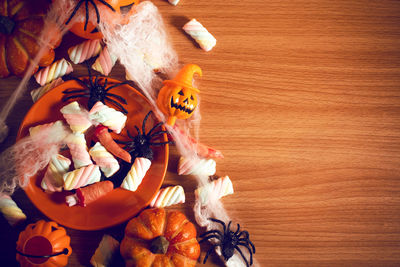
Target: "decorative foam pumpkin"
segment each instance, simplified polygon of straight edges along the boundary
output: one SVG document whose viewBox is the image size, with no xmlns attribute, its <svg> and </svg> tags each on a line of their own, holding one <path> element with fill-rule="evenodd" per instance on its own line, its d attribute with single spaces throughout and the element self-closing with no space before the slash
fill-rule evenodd
<svg viewBox="0 0 400 267">
<path fill-rule="evenodd" d="M 100 39 L 103 37 L 102 33 L 98 31 L 97 27 L 97 23 L 95 24 L 89 21 L 85 30 L 85 21 L 81 22 L 78 22 L 74 23 L 70 29 L 70 31 L 79 36 L 86 39 Z M 121 12 L 121 7 L 138 4 L 139 0 L 102 0 L 107 3 L 117 12 Z M 94 0 L 94 2 L 97 8 L 99 8 L 101 4 L 102 5 L 107 9 L 111 10 L 106 6 L 98 0 Z M 78 5 L 80 2 L 84 2 L 87 0 L 78 0 L 77 3 Z M 80 9 L 85 8 L 85 4 L 81 4 L 81 5 Z M 85 13 L 80 13 L 83 14 Z"/>
<path fill-rule="evenodd" d="M 66 266 L 68 262 L 68 258 L 72 251 L 70 244 L 70 238 L 66 233 L 65 229 L 57 224 L 56 222 L 48 222 L 41 220 L 34 224 L 29 224 L 24 231 L 20 233 L 17 243 L 17 253 L 16 258 L 22 267 L 30 267 L 36 266 L 47 267 Z"/>
<path fill-rule="evenodd" d="M 192 116 L 193 112 L 197 106 L 198 100 L 197 95 L 200 91 L 196 88 L 193 87 L 192 82 L 194 74 L 196 73 L 201 76 L 202 74 L 201 68 L 197 65 L 193 64 L 186 64 L 179 72 L 173 80 L 167 80 L 163 81 L 164 86 L 161 89 L 158 95 L 157 101 L 157 105 L 165 115 L 169 116 L 167 123 L 172 126 L 175 124 L 176 119 L 186 119 Z"/>
<path fill-rule="evenodd" d="M 144 210 L 139 216 L 131 220 L 127 225 L 125 231 L 125 236 L 120 245 L 120 251 L 125 261 L 127 267 L 132 266 L 142 267 L 143 266 L 177 266 L 184 267 L 195 266 L 197 260 L 200 254 L 200 246 L 196 238 L 196 231 L 195 227 L 186 217 L 183 213 L 176 211 L 167 212 L 164 209 L 156 208 Z"/>
<path fill-rule="evenodd" d="M 18 76 L 23 76 L 28 67 L 30 62 L 36 56 L 42 44 L 37 43 L 44 25 L 44 19 L 49 3 L 45 0 L 0 0 L 0 77 L 2 78 L 14 74 Z M 60 35 L 54 33 L 54 38 L 50 43 L 39 62 L 39 66 L 48 66 L 53 62 L 55 54 L 53 49 L 59 45 L 61 39 Z"/>
</svg>

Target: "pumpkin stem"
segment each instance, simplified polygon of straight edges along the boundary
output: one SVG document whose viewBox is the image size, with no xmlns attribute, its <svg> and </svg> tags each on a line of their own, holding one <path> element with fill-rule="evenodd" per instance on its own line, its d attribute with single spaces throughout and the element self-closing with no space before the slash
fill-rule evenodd
<svg viewBox="0 0 400 267">
<path fill-rule="evenodd" d="M 163 236 L 159 236 L 152 240 L 151 244 L 150 245 L 150 251 L 154 254 L 165 254 L 168 250 L 169 244 L 168 240 L 164 237 Z"/>
<path fill-rule="evenodd" d="M 13 31 L 15 26 L 15 22 L 9 18 L 5 16 L 0 15 L 0 33 L 7 34 L 5 35 L 10 35 Z"/>
</svg>

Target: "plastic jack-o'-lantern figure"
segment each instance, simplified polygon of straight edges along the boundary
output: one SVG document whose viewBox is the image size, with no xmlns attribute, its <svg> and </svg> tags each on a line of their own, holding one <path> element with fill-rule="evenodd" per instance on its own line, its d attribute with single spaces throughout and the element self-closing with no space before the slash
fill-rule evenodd
<svg viewBox="0 0 400 267">
<path fill-rule="evenodd" d="M 202 74 L 201 68 L 197 65 L 193 64 L 186 64 L 180 71 L 176 77 L 172 80 L 167 80 L 163 81 L 164 85 L 162 89 L 160 90 L 157 101 L 157 105 L 165 115 L 169 116 L 167 124 L 173 126 L 175 123 L 176 119 L 186 119 L 192 116 L 193 112 L 197 106 L 198 100 L 197 94 L 200 92 L 197 88 L 193 87 L 192 83 L 194 74 L 196 73 L 201 76 Z"/>
<path fill-rule="evenodd" d="M 77 11 L 81 8 L 85 9 L 81 14 L 85 14 L 85 18 L 84 21 L 74 23 L 70 29 L 70 31 L 79 36 L 86 39 L 100 39 L 104 36 L 98 31 L 97 26 L 101 18 L 100 17 L 99 8 L 101 4 L 110 11 L 121 12 L 121 8 L 137 4 L 140 0 L 96 0 L 92 1 L 88 0 L 78 0 L 73 12 L 65 24 L 69 24 L 69 23 L 75 15 Z M 97 20 L 95 24 L 89 21 L 88 13 L 86 13 L 86 9 L 90 6 L 89 3 L 91 4 L 94 9 L 96 13 L 96 18 Z"/>
<path fill-rule="evenodd" d="M 22 267 L 29 267 L 38 266 L 47 267 L 66 266 L 68 262 L 68 258 L 72 251 L 70 244 L 70 238 L 66 233 L 65 229 L 54 222 L 48 222 L 41 220 L 34 224 L 29 224 L 24 231 L 20 233 L 17 243 L 17 253 L 16 258 Z"/>
</svg>

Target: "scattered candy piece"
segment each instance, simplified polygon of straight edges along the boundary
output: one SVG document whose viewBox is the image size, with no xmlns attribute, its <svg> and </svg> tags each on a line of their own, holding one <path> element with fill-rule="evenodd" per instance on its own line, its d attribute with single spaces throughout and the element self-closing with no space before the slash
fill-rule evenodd
<svg viewBox="0 0 400 267">
<path fill-rule="evenodd" d="M 106 177 L 110 177 L 118 171 L 120 167 L 118 162 L 111 153 L 110 153 L 105 149 L 106 148 L 99 143 L 101 142 L 97 142 L 89 151 L 89 153 L 92 158 L 100 168 Z"/>
<path fill-rule="evenodd" d="M 192 19 L 183 26 L 183 30 L 188 34 L 199 44 L 202 49 L 206 51 L 210 51 L 216 44 L 216 40 L 207 30 L 204 26 L 195 19 Z"/>
<path fill-rule="evenodd" d="M 168 0 L 169 3 L 175 6 L 179 3 L 180 0 Z"/>
<path fill-rule="evenodd" d="M 33 90 L 30 92 L 33 102 L 35 102 L 40 98 L 46 93 L 52 89 L 63 83 L 65 81 L 61 78 L 58 78 L 56 79 L 50 83 L 38 88 Z"/>
<path fill-rule="evenodd" d="M 68 172 L 71 163 L 70 159 L 67 158 L 62 155 L 58 154 L 58 155 L 53 156 L 50 161 L 44 176 L 41 183 L 41 187 L 47 192 L 61 192 L 64 184 L 63 175 Z"/>
<path fill-rule="evenodd" d="M 180 203 L 184 203 L 185 201 L 185 195 L 184 190 L 182 186 L 178 185 L 179 186 L 172 186 L 161 189 L 160 189 L 152 200 L 150 204 L 150 207 L 155 207 L 160 208 L 169 206 Z"/>
<path fill-rule="evenodd" d="M 11 226 L 15 226 L 20 223 L 26 220 L 26 216 L 13 200 L 12 200 L 10 196 L 0 193 L 0 210 L 2 214 L 3 214 L 5 218 Z"/>
<path fill-rule="evenodd" d="M 99 54 L 101 50 L 101 45 L 100 43 L 101 39 L 96 39 L 92 40 L 88 40 L 83 42 L 68 49 L 68 53 L 71 61 L 75 64 L 78 64 L 83 62 Z"/>
<path fill-rule="evenodd" d="M 131 168 L 127 175 L 124 179 L 121 185 L 121 187 L 127 190 L 134 191 L 136 191 L 143 179 L 151 165 L 151 161 L 148 159 L 143 157 L 139 157 L 135 159 L 134 163 Z"/>
<path fill-rule="evenodd" d="M 65 106 L 60 110 L 71 129 L 74 133 L 82 133 L 87 132 L 85 131 L 93 125 L 89 119 L 89 115 L 88 111 L 84 108 L 80 106 L 78 102 L 74 101 Z"/>
<path fill-rule="evenodd" d="M 92 66 L 92 70 L 93 69 L 97 71 L 106 76 L 108 76 L 111 71 L 117 60 L 117 57 L 109 52 L 108 48 L 104 47 L 100 53 L 99 57 L 96 60 Z"/>
<path fill-rule="evenodd" d="M 209 183 L 204 186 L 197 188 L 195 191 L 196 198 L 198 198 L 203 206 L 207 204 L 211 197 L 212 196 L 213 196 L 217 199 L 219 199 L 223 197 L 234 193 L 232 182 L 228 176 L 224 176 L 217 179 Z"/>
<path fill-rule="evenodd" d="M 63 59 L 56 61 L 52 64 L 49 66 L 44 68 L 37 72 L 34 76 L 37 82 L 42 86 L 56 79 L 72 72 L 73 70 L 72 66 L 66 59 Z"/>
<path fill-rule="evenodd" d="M 109 107 L 101 102 L 102 101 L 98 101 L 92 108 L 89 112 L 89 119 L 105 126 L 112 130 L 118 134 L 119 134 L 124 127 L 127 119 L 127 116 L 125 115 L 121 112 Z"/>
<path fill-rule="evenodd" d="M 178 168 L 178 174 L 181 175 L 208 175 L 206 176 L 214 175 L 216 171 L 216 162 L 212 159 L 196 159 L 198 158 L 193 159 L 182 157 L 181 157 L 179 161 Z"/>
<path fill-rule="evenodd" d="M 131 155 L 126 151 L 119 146 L 113 139 L 108 131 L 108 128 L 104 126 L 100 125 L 101 126 L 97 126 L 95 132 L 95 136 L 99 141 L 106 149 L 109 152 L 115 156 L 129 163 L 131 162 Z"/>
<path fill-rule="evenodd" d="M 43 124 L 32 127 L 29 128 L 29 132 L 31 137 L 35 136 L 35 135 L 40 133 L 44 130 L 46 130 L 50 132 L 52 129 L 53 128 L 55 129 L 63 126 L 65 124 L 60 120 L 57 121 L 45 124 Z"/>
<path fill-rule="evenodd" d="M 66 196 L 66 201 L 69 207 L 78 204 L 81 206 L 85 206 L 95 201 L 113 190 L 114 187 L 112 182 L 110 181 L 103 181 L 101 182 L 96 182 L 92 184 L 85 187 L 79 188 L 77 188 L 76 193 L 77 194 Z"/>
<path fill-rule="evenodd" d="M 70 152 L 74 165 L 75 169 L 76 169 L 92 164 L 86 143 L 85 135 L 81 133 L 72 133 L 74 134 L 70 134 L 67 138 L 67 145 L 70 150 Z"/>
<path fill-rule="evenodd" d="M 75 189 L 91 184 L 95 183 L 100 181 L 101 175 L 100 171 L 98 166 L 96 165 L 91 164 L 91 165 L 86 166 L 67 173 L 63 175 L 64 185 L 64 189 L 67 190 L 71 190 Z"/>
<path fill-rule="evenodd" d="M 114 255 L 119 252 L 119 242 L 109 235 L 105 234 L 102 239 L 99 245 L 91 259 L 90 262 L 94 267 L 101 267 L 110 266 L 111 261 Z"/>
</svg>

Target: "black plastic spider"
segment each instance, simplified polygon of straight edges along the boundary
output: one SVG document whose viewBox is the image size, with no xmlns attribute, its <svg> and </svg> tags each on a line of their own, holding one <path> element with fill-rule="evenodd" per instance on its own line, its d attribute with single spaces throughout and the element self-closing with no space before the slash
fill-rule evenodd
<svg viewBox="0 0 400 267">
<path fill-rule="evenodd" d="M 74 80 L 78 82 L 86 88 L 84 89 L 67 89 L 63 91 L 64 97 L 61 99 L 64 101 L 71 99 L 82 97 L 89 98 L 88 103 L 88 108 L 91 109 L 99 100 L 105 104 L 106 100 L 110 102 L 119 108 L 125 115 L 129 112 L 125 109 L 122 105 L 115 100 L 117 100 L 126 105 L 127 104 L 126 100 L 122 97 L 118 95 L 108 92 L 114 88 L 128 83 L 130 81 L 126 81 L 112 85 L 107 88 L 108 80 L 104 76 L 104 80 L 103 84 L 99 81 L 99 77 L 97 74 L 94 79 L 89 70 L 89 77 L 88 82 L 84 82 L 84 81 L 75 77 L 70 77 Z"/>
<path fill-rule="evenodd" d="M 146 131 L 146 123 L 148 118 L 152 112 L 151 110 L 145 117 L 142 124 L 142 132 L 136 125 L 135 127 L 137 134 L 136 136 L 132 136 L 132 134 L 127 130 L 128 137 L 132 139 L 129 141 L 122 141 L 116 140 L 117 143 L 124 144 L 124 149 L 128 151 L 131 155 L 133 160 L 138 157 L 143 157 L 147 158 L 151 160 L 153 159 L 153 152 L 150 146 L 159 146 L 172 143 L 172 141 L 160 142 L 154 142 L 154 138 L 168 132 L 163 130 L 152 132 L 163 124 L 162 122 L 158 123 L 151 128 L 147 134 Z"/>
<path fill-rule="evenodd" d="M 80 0 L 76 5 L 73 11 L 68 19 L 65 24 L 66 25 L 68 25 L 72 19 L 76 14 L 76 13 L 82 4 L 85 2 L 85 12 L 86 10 L 85 16 L 85 20 L 84 29 L 86 32 L 88 22 L 89 20 L 89 3 L 91 3 L 96 13 L 97 21 L 97 25 L 100 21 L 100 16 L 99 11 L 97 6 L 94 2 L 94 0 Z M 110 4 L 103 0 L 96 0 L 103 4 L 109 8 L 113 11 L 115 11 L 115 10 Z"/>
<path fill-rule="evenodd" d="M 204 233 L 199 237 L 203 237 L 200 243 L 205 241 L 214 238 L 218 240 L 207 252 L 203 262 L 204 265 L 207 260 L 209 255 L 215 247 L 220 247 L 223 256 L 226 261 L 233 256 L 235 248 L 239 252 L 248 267 L 253 264 L 252 254 L 255 253 L 255 247 L 249 238 L 249 233 L 246 231 L 240 231 L 240 226 L 241 225 L 237 224 L 237 230 L 234 232 L 230 230 L 231 220 L 228 224 L 228 227 L 223 221 L 213 218 L 208 219 L 212 221 L 221 224 L 223 227 L 223 232 L 216 230 L 211 230 Z M 250 265 L 245 257 L 239 246 L 245 247 L 248 251 L 250 255 Z"/>
</svg>

